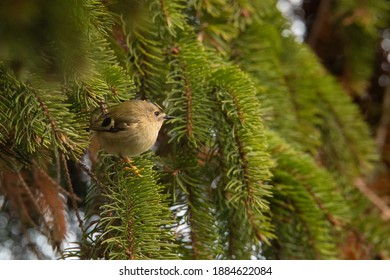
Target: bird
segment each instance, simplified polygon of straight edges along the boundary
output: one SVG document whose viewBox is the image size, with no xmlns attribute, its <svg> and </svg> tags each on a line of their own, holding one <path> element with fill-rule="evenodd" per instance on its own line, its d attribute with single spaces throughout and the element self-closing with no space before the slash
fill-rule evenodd
<svg viewBox="0 0 390 280">
<path fill-rule="evenodd" d="M 160 106 L 152 102 L 144 100 L 128 100 L 106 109 L 105 112 L 96 113 L 92 115 L 91 122 L 89 129 L 92 133 L 91 138 L 91 142 L 96 142 L 99 148 L 110 154 L 118 155 L 131 166 L 134 171 L 139 174 L 138 169 L 131 164 L 130 158 L 137 156 L 149 150 L 155 144 L 160 130 L 165 120 L 174 118 L 166 114 Z"/>
</svg>

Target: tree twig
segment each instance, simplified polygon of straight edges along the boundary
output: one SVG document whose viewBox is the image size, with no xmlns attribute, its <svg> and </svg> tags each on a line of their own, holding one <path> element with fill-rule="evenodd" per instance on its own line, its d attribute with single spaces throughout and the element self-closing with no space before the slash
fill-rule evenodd
<svg viewBox="0 0 390 280">
<path fill-rule="evenodd" d="M 317 12 L 316 19 L 313 24 L 311 31 L 307 39 L 308 46 L 309 44 L 313 50 L 314 48 L 315 50 L 316 43 L 320 32 L 328 16 L 331 5 L 332 0 L 321 0 Z"/>
<path fill-rule="evenodd" d="M 66 159 L 64 154 L 62 154 L 60 155 L 62 162 L 62 163 L 65 173 L 65 177 L 70 195 L 71 203 L 72 203 L 72 207 L 74 211 L 79 224 L 79 226 L 82 232 L 85 233 L 84 227 L 83 225 L 83 221 L 80 216 L 76 200 L 75 198 L 77 197 L 73 190 L 73 184 L 72 184 L 70 175 L 69 170 L 67 167 Z"/>
<path fill-rule="evenodd" d="M 370 201 L 372 203 L 382 212 L 382 216 L 383 220 L 388 221 L 390 221 L 390 208 L 388 204 L 383 200 L 373 191 L 367 186 L 363 179 L 359 178 L 355 180 L 355 186 L 359 189 L 361 193 L 367 197 Z"/>
</svg>

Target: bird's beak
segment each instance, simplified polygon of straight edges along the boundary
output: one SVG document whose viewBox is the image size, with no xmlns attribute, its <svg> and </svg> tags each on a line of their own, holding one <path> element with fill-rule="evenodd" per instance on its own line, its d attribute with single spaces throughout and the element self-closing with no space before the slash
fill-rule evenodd
<svg viewBox="0 0 390 280">
<path fill-rule="evenodd" d="M 167 115 L 165 116 L 164 117 L 165 120 L 173 119 L 176 117 Z"/>
</svg>

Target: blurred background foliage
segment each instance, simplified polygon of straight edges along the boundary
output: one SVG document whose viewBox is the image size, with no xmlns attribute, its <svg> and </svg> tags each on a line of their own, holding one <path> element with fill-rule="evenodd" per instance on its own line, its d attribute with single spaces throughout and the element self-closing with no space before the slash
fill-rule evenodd
<svg viewBox="0 0 390 280">
<path fill-rule="evenodd" d="M 99 259 L 390 259 L 390 148 L 390 61 L 390 4 L 388 0 L 367 1 L 261 0 L 90 0 L 20 1 L 3 0 L 0 7 L 0 259 L 41 259 L 64 258 Z M 90 145 L 88 129 L 91 112 L 132 98 L 150 99 L 160 104 L 175 118 L 166 123 L 153 150 L 134 159 L 134 163 L 141 171 L 141 177 L 127 169 L 119 157 L 96 152 Z"/>
</svg>

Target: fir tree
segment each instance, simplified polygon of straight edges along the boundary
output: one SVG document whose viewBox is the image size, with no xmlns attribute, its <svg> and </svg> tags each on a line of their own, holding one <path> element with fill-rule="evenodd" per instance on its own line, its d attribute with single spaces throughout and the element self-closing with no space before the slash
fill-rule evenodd
<svg viewBox="0 0 390 280">
<path fill-rule="evenodd" d="M 3 1 L 0 5 L 0 139 L 0 172 L 1 213 L 8 224 L 16 220 L 27 244 L 25 250 L 34 253 L 36 258 L 48 258 L 31 239 L 31 229 L 45 236 L 61 258 L 108 259 L 341 259 L 346 257 L 342 243 L 354 234 L 372 247 L 369 256 L 390 257 L 390 244 L 386 234 L 390 225 L 380 216 L 381 212 L 360 190 L 365 186 L 364 181 L 373 171 L 378 160 L 374 142 L 359 110 L 338 80 L 327 71 L 310 48 L 286 33 L 290 24 L 277 9 L 275 0 L 161 1 L 40 0 L 36 1 Z M 133 98 L 151 99 L 164 106 L 168 114 L 176 117 L 165 124 L 154 149 L 133 159 L 141 176 L 127 169 L 119 157 L 102 153 L 94 154 L 87 130 L 93 110 L 104 110 L 112 105 Z M 369 48 L 379 41 L 374 35 L 388 18 L 380 9 L 390 6 L 383 0 L 366 9 L 379 16 L 381 21 L 374 16 L 365 18 L 363 31 L 355 26 L 356 7 L 349 0 L 335 4 L 339 19 L 351 23 L 344 33 L 351 38 L 345 48 L 351 71 L 351 88 L 355 90 L 368 83 L 371 73 L 357 70 L 372 63 L 373 51 L 368 50 L 359 62 L 352 54 L 362 40 Z M 69 220 L 75 219 L 79 234 L 76 243 L 64 249 L 64 243 L 71 230 Z"/>
</svg>

